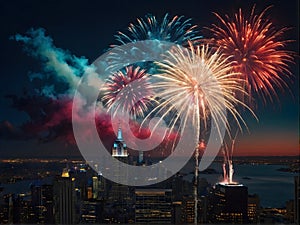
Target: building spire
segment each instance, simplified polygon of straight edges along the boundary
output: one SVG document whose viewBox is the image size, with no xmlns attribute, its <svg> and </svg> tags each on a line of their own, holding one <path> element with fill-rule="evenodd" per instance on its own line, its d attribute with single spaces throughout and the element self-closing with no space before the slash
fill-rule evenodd
<svg viewBox="0 0 300 225">
<path fill-rule="evenodd" d="M 64 168 L 62 173 L 61 177 L 67 178 L 70 177 L 69 173 L 69 169 L 68 168 Z"/>
<path fill-rule="evenodd" d="M 112 150 L 112 156 L 115 157 L 127 157 L 128 155 L 127 148 L 125 143 L 123 139 L 122 131 L 120 123 L 120 120 L 119 122 L 119 126 L 116 140 L 114 142 Z"/>
<path fill-rule="evenodd" d="M 122 132 L 121 127 L 119 127 L 118 130 L 117 136 L 117 140 L 122 141 L 123 141 Z"/>
</svg>

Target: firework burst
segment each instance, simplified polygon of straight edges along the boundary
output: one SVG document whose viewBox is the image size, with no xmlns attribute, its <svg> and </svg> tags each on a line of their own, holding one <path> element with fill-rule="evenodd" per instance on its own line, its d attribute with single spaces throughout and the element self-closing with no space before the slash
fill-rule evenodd
<svg viewBox="0 0 300 225">
<path fill-rule="evenodd" d="M 116 72 L 111 75 L 108 79 L 101 93 L 101 99 L 108 111 L 114 109 L 113 113 L 122 112 L 130 112 L 134 116 L 143 116 L 149 105 L 151 100 L 152 93 L 148 75 L 145 70 L 138 67 L 129 66 L 125 68 L 125 72 L 121 71 Z"/>
<path fill-rule="evenodd" d="M 172 42 L 176 44 L 183 45 L 187 45 L 189 40 L 197 44 L 200 40 L 201 36 L 200 36 L 196 25 L 191 25 L 191 19 L 185 19 L 184 16 L 175 16 L 170 19 L 167 13 L 161 21 L 162 22 L 158 22 L 155 16 L 151 15 L 145 16 L 145 18 L 141 18 L 137 19 L 137 24 L 131 23 L 128 28 L 128 34 L 119 31 L 117 35 L 115 35 L 117 41 L 123 44 L 144 40 L 156 40 Z"/>
<path fill-rule="evenodd" d="M 235 73 L 231 71 L 231 62 L 217 51 L 213 52 L 210 51 L 208 45 L 204 46 L 197 46 L 195 49 L 190 43 L 190 49 L 184 48 L 176 47 L 167 52 L 165 60 L 158 63 L 161 69 L 161 73 L 153 75 L 151 78 L 155 80 L 153 87 L 157 96 L 165 101 L 158 105 L 153 111 L 165 111 L 161 118 L 162 120 L 172 110 L 177 109 L 177 114 L 172 118 L 171 129 L 173 129 L 180 118 L 179 127 L 184 127 L 188 116 L 192 116 L 192 120 L 200 133 L 200 129 L 201 119 L 205 126 L 209 116 L 216 124 L 220 126 L 224 125 L 229 131 L 229 125 L 227 118 L 226 110 L 237 120 L 240 127 L 240 121 L 244 122 L 241 116 L 235 108 L 237 104 L 241 104 L 247 107 L 235 97 L 233 93 L 237 90 L 243 92 Z M 220 131 L 219 126 L 216 130 Z"/>
<path fill-rule="evenodd" d="M 282 88 L 287 86 L 284 77 L 289 77 L 290 72 L 287 64 L 293 61 L 292 53 L 284 49 L 289 40 L 283 40 L 283 34 L 289 29 L 285 28 L 276 30 L 272 22 L 267 18 L 266 13 L 270 7 L 267 8 L 259 14 L 255 14 L 255 7 L 253 7 L 249 18 L 245 17 L 241 9 L 234 15 L 233 19 L 226 14 L 224 18 L 219 15 L 220 14 L 214 13 L 221 22 L 220 26 L 213 23 L 212 28 L 207 28 L 212 32 L 213 37 L 209 42 L 218 47 L 220 46 L 222 53 L 227 57 L 232 56 L 231 60 L 233 60 L 232 66 L 233 70 L 243 81 L 244 88 L 251 98 L 253 93 L 256 93 L 263 98 L 264 102 L 268 99 L 272 100 L 272 96 L 277 96 L 275 88 L 276 87 Z"/>
</svg>

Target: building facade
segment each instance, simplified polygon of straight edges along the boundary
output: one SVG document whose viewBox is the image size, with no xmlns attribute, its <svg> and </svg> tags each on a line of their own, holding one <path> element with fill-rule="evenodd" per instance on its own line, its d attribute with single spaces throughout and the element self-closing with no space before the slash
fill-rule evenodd
<svg viewBox="0 0 300 225">
<path fill-rule="evenodd" d="M 135 189 L 135 221 L 137 224 L 142 223 L 149 224 L 147 223 L 156 224 L 172 224 L 172 207 L 173 209 L 172 202 L 172 189 Z"/>
<path fill-rule="evenodd" d="M 54 187 L 55 217 L 55 222 L 59 224 L 73 224 L 76 222 L 75 203 L 76 196 L 75 195 L 75 187 L 74 178 L 70 177 L 67 169 L 64 169 L 62 176 L 57 178 L 54 183 Z"/>
<path fill-rule="evenodd" d="M 247 187 L 241 184 L 225 184 L 217 183 L 211 190 L 208 197 L 208 223 L 228 223 L 243 224 L 248 223 L 248 191 Z"/>
</svg>

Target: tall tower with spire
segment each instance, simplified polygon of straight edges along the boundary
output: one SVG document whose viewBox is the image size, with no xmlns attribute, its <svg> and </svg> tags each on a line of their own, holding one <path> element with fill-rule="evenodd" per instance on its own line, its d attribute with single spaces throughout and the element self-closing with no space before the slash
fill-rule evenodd
<svg viewBox="0 0 300 225">
<path fill-rule="evenodd" d="M 119 127 L 116 139 L 113 144 L 111 152 L 112 156 L 113 157 L 119 161 L 120 161 L 123 163 L 128 164 L 129 158 L 129 154 L 128 153 L 126 144 L 123 139 L 122 131 L 121 127 Z M 127 175 L 126 171 L 121 167 L 119 163 L 115 163 L 117 164 L 112 165 L 113 176 L 115 177 L 118 182 L 116 183 L 124 183 L 124 179 L 127 179 Z M 124 175 L 124 171 L 125 173 L 126 175 Z M 123 174 L 122 176 L 120 175 Z"/>
<path fill-rule="evenodd" d="M 112 150 L 112 156 L 118 158 L 127 158 L 128 156 L 127 147 L 123 139 L 123 137 L 121 127 L 119 127 L 116 140 L 114 142 Z"/>
<path fill-rule="evenodd" d="M 75 213 L 75 182 L 74 184 L 75 178 L 71 177 L 69 173 L 69 169 L 68 168 L 64 168 L 60 177 L 57 177 L 54 181 L 54 187 L 53 185 L 55 208 L 55 219 L 56 223 L 61 224 L 73 224 L 76 222 Z"/>
<path fill-rule="evenodd" d="M 127 223 L 129 217 L 128 213 L 130 208 L 132 208 L 132 205 L 130 205 L 131 199 L 129 191 L 129 187 L 121 184 L 128 179 L 128 172 L 122 167 L 117 163 L 112 165 L 111 166 L 112 172 L 114 177 L 117 182 L 109 182 L 109 186 L 108 198 L 107 202 L 110 206 L 112 210 L 113 216 L 112 215 L 113 220 L 110 222 L 119 223 Z M 121 127 L 119 127 L 116 139 L 113 144 L 111 152 L 112 156 L 120 162 L 128 164 L 129 162 L 129 155 L 127 149 L 126 143 L 123 139 L 122 131 Z M 124 174 L 125 171 L 125 176 Z"/>
</svg>

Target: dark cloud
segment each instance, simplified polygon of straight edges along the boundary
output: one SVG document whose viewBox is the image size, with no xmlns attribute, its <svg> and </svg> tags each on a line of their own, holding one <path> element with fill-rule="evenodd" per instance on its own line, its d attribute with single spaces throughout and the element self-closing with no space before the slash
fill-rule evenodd
<svg viewBox="0 0 300 225">
<path fill-rule="evenodd" d="M 0 122 L 0 137 L 1 139 L 16 140 L 25 139 L 27 138 L 24 132 L 20 129 L 16 127 L 11 123 L 8 121 L 4 121 Z"/>
</svg>

